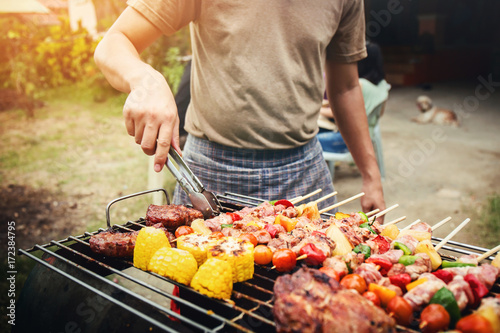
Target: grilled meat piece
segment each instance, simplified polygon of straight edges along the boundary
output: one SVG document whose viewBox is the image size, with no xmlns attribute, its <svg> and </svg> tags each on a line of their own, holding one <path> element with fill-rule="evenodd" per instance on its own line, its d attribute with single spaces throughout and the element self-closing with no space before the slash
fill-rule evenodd
<svg viewBox="0 0 500 333">
<path fill-rule="evenodd" d="M 104 231 L 92 236 L 89 241 L 91 250 L 102 255 L 113 257 L 133 257 L 136 239 L 139 231 L 127 232 L 119 232 L 112 230 L 110 231 Z M 172 247 L 176 247 L 174 242 L 175 236 L 166 229 L 160 222 L 151 226 L 153 227 L 161 229 L 164 231 Z"/>
<path fill-rule="evenodd" d="M 277 332 L 395 332 L 395 321 L 380 308 L 354 291 L 343 288 L 332 278 L 314 269 L 302 268 L 292 275 L 284 275 L 277 278 L 274 288 L 275 301 L 273 311 Z"/>
<path fill-rule="evenodd" d="M 203 214 L 199 211 L 195 209 L 186 207 L 181 205 L 149 205 L 146 215 L 146 224 L 149 226 L 158 223 L 162 223 L 164 227 L 171 231 L 175 231 L 175 229 L 182 225 L 190 225 L 190 223 L 196 219 L 203 219 Z"/>
</svg>

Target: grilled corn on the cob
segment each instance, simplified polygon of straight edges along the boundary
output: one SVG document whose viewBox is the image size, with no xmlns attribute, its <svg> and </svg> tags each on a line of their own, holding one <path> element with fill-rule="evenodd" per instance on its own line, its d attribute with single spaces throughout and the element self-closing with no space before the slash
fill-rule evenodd
<svg viewBox="0 0 500 333">
<path fill-rule="evenodd" d="M 209 245 L 218 240 L 210 236 L 194 233 L 186 235 L 182 236 L 177 239 L 177 248 L 185 250 L 189 252 L 193 255 L 197 262 L 200 267 L 207 259 L 207 252 Z"/>
<path fill-rule="evenodd" d="M 189 285 L 198 268 L 197 263 L 192 254 L 187 251 L 166 246 L 165 246 L 155 252 L 150 261 L 148 266 L 150 271 L 171 279 L 180 283 L 187 285 Z"/>
<path fill-rule="evenodd" d="M 210 297 L 215 298 L 223 299 L 232 297 L 231 296 L 233 284 L 232 269 L 230 264 L 226 261 L 214 258 L 210 258 L 202 265 L 201 265 L 191 281 L 191 287 L 201 293 Z"/>
<path fill-rule="evenodd" d="M 249 242 L 232 237 L 226 237 L 209 246 L 207 254 L 207 258 L 218 258 L 226 261 L 231 265 L 233 276 L 233 282 L 241 282 L 252 278 L 254 271 L 254 258 L 253 254 L 254 246 Z"/>
<path fill-rule="evenodd" d="M 133 262 L 135 267 L 139 268 L 143 270 L 148 270 L 148 265 L 153 254 L 159 249 L 165 246 L 170 247 L 170 244 L 163 230 L 152 227 L 146 227 L 141 229 L 137 237 L 134 250 Z"/>
</svg>

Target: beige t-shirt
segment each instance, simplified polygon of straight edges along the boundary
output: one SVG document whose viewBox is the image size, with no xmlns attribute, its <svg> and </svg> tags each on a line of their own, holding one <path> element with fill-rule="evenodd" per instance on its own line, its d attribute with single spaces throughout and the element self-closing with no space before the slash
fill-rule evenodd
<svg viewBox="0 0 500 333">
<path fill-rule="evenodd" d="M 299 0 L 128 0 L 128 5 L 137 10 L 165 34 L 170 35 L 190 23 L 193 55 L 191 89 L 191 103 L 187 112 L 185 128 L 189 133 L 227 146 L 258 149 L 285 149 L 303 145 L 315 136 L 318 130 L 317 121 L 324 91 L 324 61 L 326 57 L 341 62 L 354 62 L 366 57 L 363 0 L 325 0 L 321 1 Z"/>
</svg>

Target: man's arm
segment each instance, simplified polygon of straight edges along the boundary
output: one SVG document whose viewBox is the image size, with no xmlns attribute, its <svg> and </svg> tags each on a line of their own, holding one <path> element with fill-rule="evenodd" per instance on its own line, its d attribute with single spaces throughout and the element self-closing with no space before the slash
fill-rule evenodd
<svg viewBox="0 0 500 333">
<path fill-rule="evenodd" d="M 136 141 L 147 155 L 155 155 L 155 171 L 159 172 L 163 168 L 171 145 L 179 152 L 179 121 L 174 97 L 163 75 L 158 72 L 140 59 L 140 53 L 160 37 L 161 33 L 153 24 L 132 8 L 128 7 L 121 15 L 109 30 L 96 49 L 94 57 L 96 63 L 112 86 L 118 90 L 129 94 L 123 109 L 126 128 L 129 135 L 134 136 Z"/>
<path fill-rule="evenodd" d="M 327 89 L 328 98 L 333 110 L 335 121 L 357 166 L 361 173 L 363 180 L 363 184 L 362 191 L 367 194 L 361 198 L 361 204 L 362 208 L 365 212 L 378 208 L 381 210 L 385 209 L 385 205 L 380 173 L 375 154 L 369 133 L 367 118 L 365 110 L 363 98 L 359 81 L 356 63 L 345 64 L 327 60 L 326 65 Z"/>
</svg>

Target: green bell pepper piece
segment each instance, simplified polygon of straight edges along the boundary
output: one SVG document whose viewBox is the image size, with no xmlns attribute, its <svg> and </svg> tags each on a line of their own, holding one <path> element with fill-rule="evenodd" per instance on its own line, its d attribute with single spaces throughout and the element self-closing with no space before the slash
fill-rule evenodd
<svg viewBox="0 0 500 333">
<path fill-rule="evenodd" d="M 461 313 L 455 298 L 452 292 L 445 287 L 443 287 L 437 291 L 431 299 L 429 304 L 440 304 L 446 309 L 450 316 L 450 328 L 454 328 L 456 324 L 461 317 Z"/>
<path fill-rule="evenodd" d="M 353 251 L 356 253 L 360 253 L 364 254 L 366 260 L 367 259 L 371 256 L 371 249 L 368 245 L 362 244 L 360 244 L 356 246 Z"/>
<path fill-rule="evenodd" d="M 399 249 L 403 251 L 404 255 L 411 255 L 412 253 L 412 251 L 404 244 L 399 242 L 395 242 L 394 244 L 394 248 Z"/>
<path fill-rule="evenodd" d="M 365 222 L 369 222 L 369 220 L 367 216 L 364 212 L 360 211 L 357 213 L 360 214 L 360 215 L 363 219 Z"/>
<path fill-rule="evenodd" d="M 232 228 L 233 226 L 233 224 L 221 224 L 221 229 L 228 228 Z"/>
<path fill-rule="evenodd" d="M 406 266 L 411 265 L 415 263 L 417 257 L 412 255 L 402 255 L 398 261 L 398 262 Z"/>
<path fill-rule="evenodd" d="M 476 265 L 472 263 L 451 262 L 449 261 L 442 261 L 442 268 L 462 267 L 475 267 Z"/>
<path fill-rule="evenodd" d="M 361 228 L 365 228 L 369 230 L 371 233 L 376 234 L 377 234 L 371 227 L 369 223 L 367 222 L 360 225 Z"/>
</svg>

